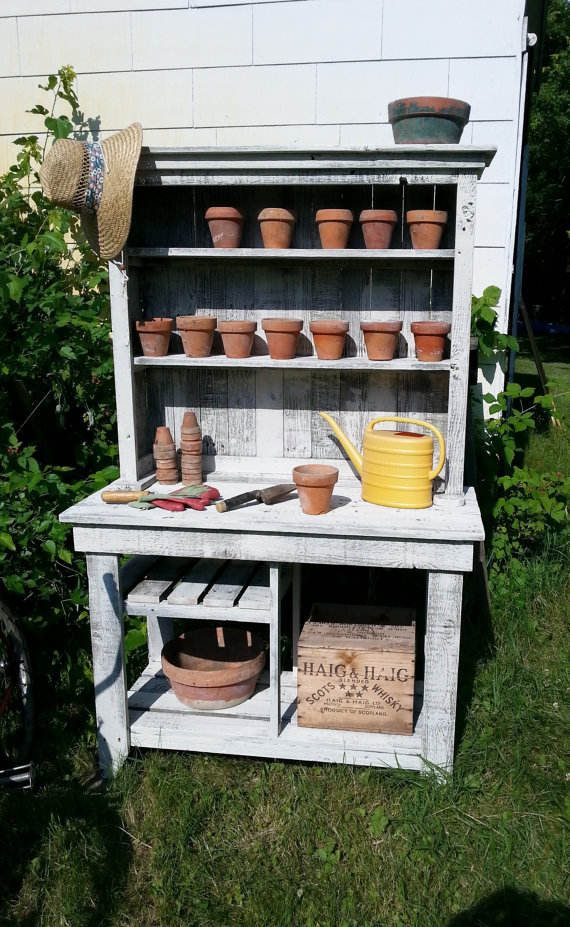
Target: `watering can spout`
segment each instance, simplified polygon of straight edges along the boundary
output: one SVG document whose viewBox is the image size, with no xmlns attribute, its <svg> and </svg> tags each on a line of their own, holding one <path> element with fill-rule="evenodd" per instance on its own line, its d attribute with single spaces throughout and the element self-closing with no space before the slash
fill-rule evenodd
<svg viewBox="0 0 570 927">
<path fill-rule="evenodd" d="M 362 476 L 362 457 L 332 417 L 326 413 L 320 412 L 321 417 L 326 421 L 341 444 L 343 448 L 356 468 L 359 475 Z"/>
</svg>

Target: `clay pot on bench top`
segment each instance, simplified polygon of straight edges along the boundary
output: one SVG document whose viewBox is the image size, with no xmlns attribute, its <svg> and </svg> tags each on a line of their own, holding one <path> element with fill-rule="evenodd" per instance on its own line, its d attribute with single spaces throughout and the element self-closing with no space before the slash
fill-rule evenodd
<svg viewBox="0 0 570 927">
<path fill-rule="evenodd" d="M 308 464 L 295 467 L 292 472 L 293 478 L 296 485 L 303 514 L 314 515 L 325 514 L 329 509 L 334 486 L 338 479 L 338 469 L 332 466 L 315 464 Z"/>
</svg>

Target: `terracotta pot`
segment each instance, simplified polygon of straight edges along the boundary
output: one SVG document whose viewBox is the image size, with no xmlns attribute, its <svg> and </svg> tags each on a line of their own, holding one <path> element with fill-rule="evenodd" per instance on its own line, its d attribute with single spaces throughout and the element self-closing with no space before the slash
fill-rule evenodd
<svg viewBox="0 0 570 927">
<path fill-rule="evenodd" d="M 164 645 L 161 656 L 162 668 L 170 683 L 178 700 L 191 707 L 203 710 L 215 710 L 239 705 L 252 695 L 259 675 L 265 663 L 265 654 L 263 642 L 246 629 L 240 628 L 205 627 L 186 633 Z"/>
<path fill-rule="evenodd" d="M 390 320 L 386 321 L 362 321 L 360 327 L 364 334 L 365 342 L 368 358 L 372 360 L 391 360 L 394 355 L 397 344 L 399 332 L 402 330 L 402 322 L 398 320 Z"/>
<path fill-rule="evenodd" d="M 426 321 L 424 322 L 415 322 L 411 324 L 411 330 L 414 335 L 417 359 L 423 362 L 437 362 L 442 360 L 447 335 L 448 335 L 451 329 L 451 325 L 447 323 L 432 321 Z"/>
<path fill-rule="evenodd" d="M 295 356 L 296 348 L 303 325 L 303 320 L 287 318 L 266 318 L 261 321 L 262 328 L 266 333 L 267 342 L 271 358 L 274 359 L 290 359 Z"/>
<path fill-rule="evenodd" d="M 182 432 L 198 433 L 200 430 L 197 419 L 196 413 L 192 410 L 187 410 L 183 416 L 182 424 L 181 428 Z"/>
<path fill-rule="evenodd" d="M 230 358 L 245 358 L 250 355 L 253 343 L 254 334 L 257 327 L 257 321 L 241 320 L 229 320 L 219 323 L 218 328 L 221 335 L 225 354 Z"/>
<path fill-rule="evenodd" d="M 366 248 L 371 249 L 389 249 L 392 236 L 397 220 L 397 213 L 392 210 L 371 209 L 360 212 L 360 221 Z"/>
<path fill-rule="evenodd" d="M 206 210 L 205 217 L 208 223 L 214 247 L 219 248 L 237 248 L 240 246 L 245 216 L 242 210 L 232 207 L 211 207 Z"/>
<path fill-rule="evenodd" d="M 158 426 L 155 433 L 155 438 L 154 442 L 155 446 L 164 446 L 168 447 L 170 446 L 174 447 L 174 443 L 172 435 L 169 427 L 165 426 Z"/>
<path fill-rule="evenodd" d="M 332 319 L 327 319 L 323 320 L 315 320 L 310 322 L 310 330 L 313 335 L 314 345 L 318 358 L 322 360 L 336 360 L 340 358 L 343 352 L 346 338 L 346 334 L 349 326 L 347 321 Z"/>
<path fill-rule="evenodd" d="M 413 249 L 437 249 L 439 247 L 448 216 L 447 212 L 439 210 L 411 210 L 406 213 L 406 219 L 409 226 L 412 242 Z"/>
<path fill-rule="evenodd" d="M 293 478 L 296 485 L 303 514 L 312 515 L 325 514 L 329 510 L 333 489 L 338 479 L 338 469 L 329 465 L 308 464 L 295 467 L 292 472 Z"/>
<path fill-rule="evenodd" d="M 166 356 L 168 352 L 170 337 L 173 326 L 173 319 L 169 318 L 155 318 L 155 319 L 136 322 L 136 329 L 139 334 L 143 356 L 154 357 Z"/>
<path fill-rule="evenodd" d="M 217 322 L 216 317 L 206 316 L 177 316 L 177 328 L 180 333 L 185 355 L 189 357 L 206 357 L 210 355 L 213 338 Z"/>
<path fill-rule="evenodd" d="M 353 221 L 354 221 L 353 213 L 347 209 L 321 209 L 316 212 L 316 221 L 318 228 L 320 238 L 323 249 L 343 249 L 347 247 L 348 240 Z"/>
<path fill-rule="evenodd" d="M 398 144 L 455 144 L 459 142 L 465 125 L 469 121 L 470 105 L 463 101 L 451 98 L 433 97 L 411 97 L 397 100 L 388 104 L 388 118 L 392 126 L 394 141 Z"/>
<path fill-rule="evenodd" d="M 266 208 L 260 211 L 258 216 L 264 247 L 270 249 L 284 249 L 289 248 L 291 241 L 296 221 L 296 214 L 294 211 L 282 208 Z"/>
</svg>

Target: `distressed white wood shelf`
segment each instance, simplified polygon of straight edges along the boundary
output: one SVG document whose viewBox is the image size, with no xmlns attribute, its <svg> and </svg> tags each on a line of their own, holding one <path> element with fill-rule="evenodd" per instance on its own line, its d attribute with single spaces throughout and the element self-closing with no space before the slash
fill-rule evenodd
<svg viewBox="0 0 570 927">
<path fill-rule="evenodd" d="M 61 514 L 73 527 L 75 546 L 87 555 L 99 754 L 104 775 L 118 768 L 132 746 L 211 751 L 244 755 L 452 771 L 463 574 L 472 569 L 474 547 L 484 536 L 474 489 L 464 487 L 465 429 L 477 182 L 495 151 L 468 146 L 413 146 L 366 150 L 305 151 L 266 149 L 143 149 L 136 178 L 125 271 L 116 263 L 109 264 L 120 467 L 120 478 L 112 488 L 153 488 L 152 446 L 156 427 L 167 424 L 178 444 L 184 410 L 194 409 L 203 431 L 203 475 L 226 497 L 290 479 L 292 466 L 310 461 L 337 465 L 340 477 L 327 515 L 303 516 L 295 493 L 276 506 L 249 505 L 231 512 L 142 510 L 103 503 L 98 492 Z M 423 675 L 416 688 L 414 729 L 411 737 L 298 728 L 296 721 L 295 651 L 301 624 L 301 571 L 304 564 L 421 570 L 426 574 L 425 635 L 417 643 Z M 269 663 L 252 699 L 237 708 L 213 713 L 193 712 L 177 702 L 160 670 L 160 651 L 179 619 L 247 622 L 269 636 Z M 363 502 L 352 465 L 317 412 L 330 412 L 359 450 L 367 422 L 380 416 L 397 415 L 423 419 L 443 431 L 448 450 L 431 509 L 390 509 Z M 216 315 L 218 320 L 283 315 L 305 321 L 298 357 L 290 361 L 270 360 L 259 324 L 252 357 L 233 361 L 218 353 L 201 361 L 176 353 L 160 359 L 139 357 L 136 319 L 194 314 Z M 314 220 L 315 210 L 340 203 L 355 214 L 370 207 L 397 209 L 399 220 L 390 250 L 367 250 L 356 220 L 346 250 L 321 250 Z M 212 249 L 204 211 L 223 201 L 246 209 L 242 249 Z M 149 667 L 127 693 L 122 618 L 126 614 L 147 616 Z M 414 356 L 411 323 L 428 318 L 451 322 L 449 358 L 437 364 L 419 363 Z M 367 360 L 360 320 L 380 317 L 402 319 L 398 357 L 388 363 Z M 449 213 L 441 250 L 413 251 L 405 218 L 407 209 L 436 207 Z M 347 357 L 332 363 L 317 360 L 309 333 L 309 320 L 329 315 L 348 320 Z M 297 217 L 292 250 L 264 250 L 257 219 L 260 207 L 284 204 L 296 209 Z M 292 601 L 292 673 L 281 672 L 281 608 Z"/>
<path fill-rule="evenodd" d="M 395 249 L 320 249 L 302 248 L 278 249 L 244 248 L 229 249 L 215 248 L 171 248 L 167 247 L 145 248 L 128 248 L 127 254 L 129 258 L 142 260 L 163 259 L 174 259 L 181 260 L 204 259 L 218 261 L 252 262 L 257 261 L 268 262 L 279 261 L 290 263 L 301 261 L 328 262 L 346 262 L 357 261 L 405 263 L 409 262 L 420 263 L 452 262 L 456 252 L 452 249 L 431 250 Z"/>
<path fill-rule="evenodd" d="M 438 362 L 421 362 L 414 358 L 395 358 L 389 361 L 372 361 L 365 357 L 345 357 L 338 360 L 321 360 L 316 356 L 297 356 L 288 360 L 275 360 L 268 355 L 254 355 L 241 359 L 229 358 L 224 355 L 211 355 L 206 358 L 190 358 L 183 354 L 170 354 L 164 357 L 153 357 L 137 356 L 133 358 L 134 368 L 160 368 L 185 367 L 230 369 L 231 368 L 250 370 L 261 369 L 275 369 L 307 371 L 311 370 L 318 371 L 385 371 L 390 372 L 403 371 L 423 373 L 428 372 L 448 372 L 455 366 L 448 358 Z"/>
</svg>

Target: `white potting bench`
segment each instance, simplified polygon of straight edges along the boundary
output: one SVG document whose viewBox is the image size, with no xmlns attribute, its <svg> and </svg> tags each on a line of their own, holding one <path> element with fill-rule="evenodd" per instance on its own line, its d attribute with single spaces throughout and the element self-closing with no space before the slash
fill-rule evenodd
<svg viewBox="0 0 570 927">
<path fill-rule="evenodd" d="M 121 476 L 114 487 L 145 488 L 153 484 L 152 442 L 156 426 L 167 423 L 178 443 L 184 410 L 195 409 L 203 431 L 205 474 L 225 496 L 291 479 L 292 466 L 311 459 L 336 464 L 341 472 L 330 511 L 324 516 L 303 516 L 296 494 L 274 507 L 256 505 L 221 514 L 213 508 L 176 514 L 102 503 L 99 492 L 63 513 L 62 520 L 73 524 L 76 549 L 87 554 L 100 764 L 107 773 L 135 746 L 388 766 L 452 769 L 463 574 L 473 568 L 473 547 L 484 535 L 475 493 L 463 481 L 476 181 L 495 152 L 462 146 L 396 146 L 374 151 L 185 150 L 143 149 L 135 187 L 133 221 L 124 265 L 110 264 L 113 334 Z M 417 681 L 414 730 L 411 736 L 306 729 L 296 725 L 295 649 L 299 634 L 300 564 L 351 565 L 426 571 L 425 639 L 416 642 L 424 657 L 423 678 Z M 175 699 L 160 669 L 161 644 L 173 635 L 173 620 L 184 618 L 269 624 L 269 666 L 251 699 L 239 707 L 212 713 L 191 711 Z M 447 440 L 447 462 L 437 483 L 434 506 L 424 510 L 394 510 L 362 502 L 358 478 L 317 411 L 331 412 L 358 448 L 368 420 L 382 414 L 417 416 L 439 426 Z M 167 358 L 143 358 L 134 329 L 136 318 L 196 313 L 226 318 L 288 315 L 306 320 L 297 358 L 289 361 L 270 360 L 260 326 L 251 358 L 229 361 L 216 343 L 212 357 L 195 361 L 185 357 L 175 334 Z M 444 240 L 438 251 L 412 251 L 404 217 L 407 209 L 434 206 L 450 213 Z M 369 362 L 359 327 L 361 318 L 402 318 L 403 330 L 396 359 L 388 362 Z M 127 691 L 122 618 L 128 613 L 148 616 L 149 664 L 131 691 Z M 213 249 L 204 216 L 207 205 L 243 206 L 247 216 L 241 249 Z M 346 317 L 350 324 L 345 357 L 339 361 L 319 362 L 311 344 L 308 320 L 325 316 Z M 415 360 L 410 322 L 428 318 L 451 321 L 449 355 L 439 364 Z M 292 206 L 299 215 L 291 250 L 263 250 L 257 217 L 261 207 Z M 328 206 L 351 207 L 356 219 L 347 250 L 322 251 L 314 221 L 316 209 Z M 366 251 L 358 221 L 360 210 L 371 206 L 395 208 L 400 218 L 390 250 Z M 293 584 L 293 672 L 280 671 L 281 601 L 291 579 Z M 122 568 L 121 555 L 135 555 Z"/>
</svg>

